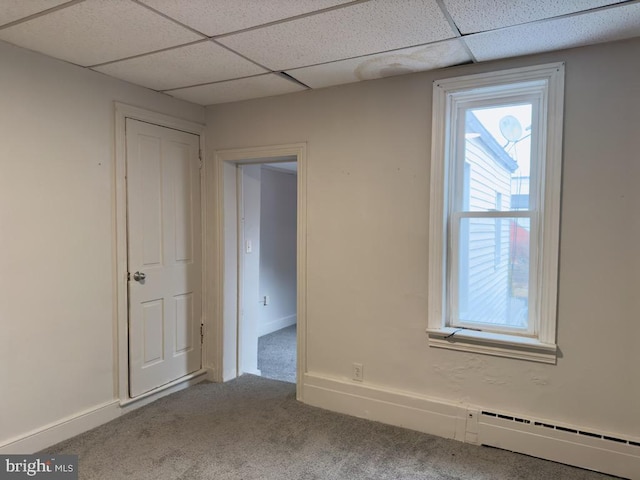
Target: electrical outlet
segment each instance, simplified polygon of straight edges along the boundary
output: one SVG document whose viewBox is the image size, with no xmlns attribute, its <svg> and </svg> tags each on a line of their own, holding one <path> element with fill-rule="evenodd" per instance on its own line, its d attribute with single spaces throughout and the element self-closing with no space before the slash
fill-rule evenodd
<svg viewBox="0 0 640 480">
<path fill-rule="evenodd" d="M 362 382 L 363 380 L 363 365 L 359 363 L 353 363 L 352 379 L 355 381 L 359 381 Z"/>
</svg>

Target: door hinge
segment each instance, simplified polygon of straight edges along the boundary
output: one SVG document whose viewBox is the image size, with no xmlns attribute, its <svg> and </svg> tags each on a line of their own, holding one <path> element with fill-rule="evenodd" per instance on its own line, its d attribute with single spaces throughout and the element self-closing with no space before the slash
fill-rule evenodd
<svg viewBox="0 0 640 480">
<path fill-rule="evenodd" d="M 204 324 L 202 323 L 201 322 L 200 329 L 201 344 L 203 344 L 204 334 Z"/>
</svg>

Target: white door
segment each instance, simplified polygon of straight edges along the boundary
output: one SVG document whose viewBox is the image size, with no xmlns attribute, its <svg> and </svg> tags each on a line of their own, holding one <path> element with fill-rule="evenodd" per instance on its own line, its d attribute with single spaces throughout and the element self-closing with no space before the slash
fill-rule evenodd
<svg viewBox="0 0 640 480">
<path fill-rule="evenodd" d="M 129 314 L 129 342 L 130 396 L 134 397 L 198 370 L 201 366 L 201 225 L 199 136 L 134 120 L 126 119 L 128 228 Z"/>
</svg>

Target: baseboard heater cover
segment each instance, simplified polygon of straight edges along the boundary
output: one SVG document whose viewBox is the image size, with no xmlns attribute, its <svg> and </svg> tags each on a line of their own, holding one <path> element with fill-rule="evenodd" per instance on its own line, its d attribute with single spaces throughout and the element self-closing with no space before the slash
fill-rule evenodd
<svg viewBox="0 0 640 480">
<path fill-rule="evenodd" d="M 478 443 L 486 445 L 540 457 L 584 468 L 620 476 L 624 478 L 640 479 L 640 439 L 622 436 L 574 426 L 487 410 L 480 410 L 478 426 Z M 541 438 L 546 442 L 555 441 L 556 445 L 542 445 Z M 604 472 L 601 464 L 604 460 L 610 466 Z M 584 455 L 589 451 L 594 458 Z M 567 448 L 559 449 L 560 444 Z"/>
<path fill-rule="evenodd" d="M 559 425 L 555 425 L 547 422 L 531 420 L 509 415 L 482 410 L 481 413 L 483 417 L 488 417 L 497 418 L 510 421 L 521 424 L 532 425 L 536 427 L 542 427 L 547 429 L 570 433 L 591 438 L 596 438 L 619 444 L 624 444 L 637 447 L 640 447 L 640 440 L 627 439 L 602 433 L 598 433 Z M 640 454 L 640 449 L 637 453 Z"/>
</svg>

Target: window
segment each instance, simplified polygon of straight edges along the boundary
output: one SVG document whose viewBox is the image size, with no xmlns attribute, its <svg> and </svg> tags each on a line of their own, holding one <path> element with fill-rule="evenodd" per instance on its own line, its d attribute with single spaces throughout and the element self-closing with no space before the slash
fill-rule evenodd
<svg viewBox="0 0 640 480">
<path fill-rule="evenodd" d="M 552 363 L 556 361 L 556 318 L 564 64 L 553 64 L 435 81 L 434 86 L 430 229 L 429 315 L 428 324 L 429 341 L 432 346 Z"/>
</svg>

